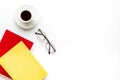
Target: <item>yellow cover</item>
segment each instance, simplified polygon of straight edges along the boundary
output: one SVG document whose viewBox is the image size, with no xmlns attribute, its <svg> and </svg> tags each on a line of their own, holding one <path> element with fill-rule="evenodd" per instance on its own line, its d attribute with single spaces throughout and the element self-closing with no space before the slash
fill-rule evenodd
<svg viewBox="0 0 120 80">
<path fill-rule="evenodd" d="M 11 76 L 12 80 L 42 80 L 46 75 L 47 77 L 47 73 L 35 58 L 27 48 L 24 44 L 23 42 L 19 42 L 19 43 L 4 55 L 0 58 L 0 63 L 2 66 L 7 72 L 10 76 Z"/>
</svg>

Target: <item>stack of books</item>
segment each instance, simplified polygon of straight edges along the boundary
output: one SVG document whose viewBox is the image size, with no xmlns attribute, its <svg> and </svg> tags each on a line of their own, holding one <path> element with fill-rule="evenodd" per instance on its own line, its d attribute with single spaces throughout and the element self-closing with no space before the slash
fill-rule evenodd
<svg viewBox="0 0 120 80">
<path fill-rule="evenodd" d="M 8 30 L 6 30 L 4 34 L 0 43 L 0 74 L 1 74 L 12 79 L 13 80 L 40 80 L 44 79 L 47 75 L 47 72 L 45 70 L 32 54 L 30 51 L 31 48 L 33 44 L 33 42 L 31 42 L 31 41 L 24 38 Z"/>
</svg>

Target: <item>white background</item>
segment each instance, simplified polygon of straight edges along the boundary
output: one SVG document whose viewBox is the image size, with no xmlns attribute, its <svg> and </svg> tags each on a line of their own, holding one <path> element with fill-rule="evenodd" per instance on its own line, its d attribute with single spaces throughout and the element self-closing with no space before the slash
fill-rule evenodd
<svg viewBox="0 0 120 80">
<path fill-rule="evenodd" d="M 1 0 L 0 3 L 0 37 L 1 39 L 4 32 L 6 28 L 34 42 L 34 44 L 31 50 L 33 54 L 46 70 L 48 73 L 48 75 L 45 80 L 120 80 L 120 0 Z M 16 11 L 22 4 L 29 4 L 35 7 L 39 13 L 40 17 L 40 19 L 39 23 L 34 29 L 26 31 L 21 29 L 15 24 L 14 17 Z M 43 42 L 34 35 L 34 32 L 39 28 L 40 28 L 44 31 L 55 46 L 57 50 L 57 52 L 51 55 L 48 55 L 47 51 L 44 46 L 44 42 Z M 8 80 L 1 76 L 0 80 Z"/>
</svg>

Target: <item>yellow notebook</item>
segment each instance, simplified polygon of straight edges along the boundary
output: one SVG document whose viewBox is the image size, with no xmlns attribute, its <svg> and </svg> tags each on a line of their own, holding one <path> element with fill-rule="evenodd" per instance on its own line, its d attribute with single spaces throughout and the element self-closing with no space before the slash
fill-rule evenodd
<svg viewBox="0 0 120 80">
<path fill-rule="evenodd" d="M 0 63 L 2 66 L 7 72 L 10 76 L 11 76 L 12 80 L 42 80 L 46 75 L 47 77 L 47 73 L 35 58 L 27 48 L 23 42 L 19 42 L 19 43 L 4 55 L 0 58 Z"/>
</svg>

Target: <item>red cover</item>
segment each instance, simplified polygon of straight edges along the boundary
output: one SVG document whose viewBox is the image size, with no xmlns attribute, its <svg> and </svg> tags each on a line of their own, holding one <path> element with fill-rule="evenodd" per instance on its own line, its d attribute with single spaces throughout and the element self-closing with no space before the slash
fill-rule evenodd
<svg viewBox="0 0 120 80">
<path fill-rule="evenodd" d="M 30 41 L 12 32 L 8 30 L 6 30 L 0 43 L 0 57 L 2 57 L 5 53 L 11 49 L 18 43 L 21 41 L 25 42 L 23 43 L 29 48 L 27 49 L 31 49 L 31 48 L 33 44 L 34 43 Z M 2 75 L 9 77 L 10 79 L 10 77 L 7 73 L 2 67 L 1 65 L 0 67 L 0 74 L 4 74 Z"/>
</svg>

